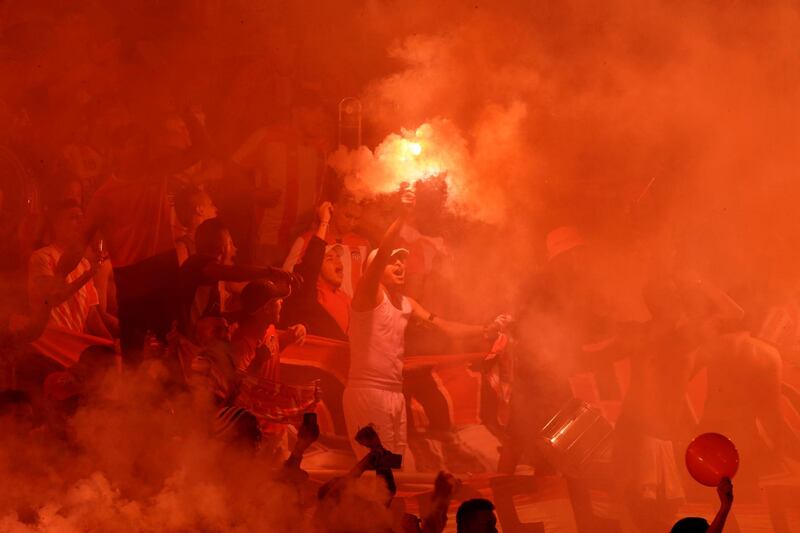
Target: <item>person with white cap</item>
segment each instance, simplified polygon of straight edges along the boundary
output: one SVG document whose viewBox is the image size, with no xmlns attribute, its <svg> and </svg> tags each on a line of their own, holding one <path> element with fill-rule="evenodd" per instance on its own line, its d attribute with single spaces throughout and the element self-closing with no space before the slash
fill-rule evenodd
<svg viewBox="0 0 800 533">
<path fill-rule="evenodd" d="M 295 265 L 293 271 L 302 277 L 303 281 L 286 301 L 283 316 L 283 326 L 301 322 L 307 326 L 309 334 L 346 341 L 350 315 L 351 297 L 342 289 L 345 272 L 343 257 L 346 253 L 344 247 L 338 244 L 330 246 L 326 243 L 327 229 L 333 217 L 334 207 L 331 202 L 324 202 L 318 209 L 320 223 L 316 234 L 312 235 L 301 261 Z"/>
<path fill-rule="evenodd" d="M 425 322 L 449 336 L 460 338 L 487 336 L 496 333 L 511 319 L 503 314 L 488 326 L 468 325 L 448 321 L 438 317 L 404 294 L 406 260 L 409 252 L 403 248 L 393 248 L 404 224 L 413 210 L 416 200 L 414 191 L 404 184 L 401 188 L 402 213 L 384 234 L 379 247 L 368 255 L 364 274 L 354 294 L 349 332 L 351 355 L 348 381 L 343 400 L 346 423 L 349 435 L 354 435 L 359 428 L 373 423 L 387 449 L 405 457 L 404 469 L 413 471 L 413 459 L 407 448 L 407 422 L 405 400 L 402 392 L 403 382 L 404 338 L 406 327 L 412 318 Z M 353 446 L 357 455 L 362 455 L 361 447 Z"/>
</svg>

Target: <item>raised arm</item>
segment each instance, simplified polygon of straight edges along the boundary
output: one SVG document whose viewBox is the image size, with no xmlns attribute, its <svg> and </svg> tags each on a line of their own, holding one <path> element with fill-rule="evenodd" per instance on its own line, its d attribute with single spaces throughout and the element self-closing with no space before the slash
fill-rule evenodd
<svg viewBox="0 0 800 533">
<path fill-rule="evenodd" d="M 320 257 L 316 256 L 317 250 L 311 250 L 311 244 L 314 236 L 325 244 L 330 221 L 333 213 L 333 203 L 325 201 L 319 206 L 317 213 L 319 220 L 319 225 L 316 232 L 309 242 L 305 242 L 302 237 L 298 237 L 292 246 L 283 265 L 283 269 L 287 271 L 295 271 L 307 278 L 306 272 L 298 270 L 302 266 L 305 271 L 311 266 L 315 266 L 319 262 L 317 272 L 318 272 L 325 253 L 324 248 Z M 317 275 L 312 275 L 315 279 Z"/>
<path fill-rule="evenodd" d="M 401 187 L 401 197 L 402 211 L 399 217 L 392 223 L 383 236 L 374 258 L 365 271 L 355 291 L 352 303 L 352 308 L 357 311 L 367 311 L 375 308 L 380 302 L 379 286 L 385 268 L 389 262 L 394 247 L 401 230 L 413 211 L 416 200 L 415 192 L 406 184 Z"/>
<path fill-rule="evenodd" d="M 316 284 L 325 257 L 327 244 L 325 240 L 328 226 L 332 217 L 333 207 L 330 202 L 324 202 L 318 209 L 320 224 L 318 230 L 309 240 L 302 255 L 298 255 L 299 262 L 293 265 L 293 272 L 300 275 L 303 281 L 293 295 L 305 300 L 316 300 Z"/>
<path fill-rule="evenodd" d="M 717 488 L 717 490 L 720 500 L 720 508 L 717 514 L 707 530 L 707 533 L 720 533 L 722 532 L 733 503 L 733 487 L 730 479 L 724 478 Z"/>
</svg>

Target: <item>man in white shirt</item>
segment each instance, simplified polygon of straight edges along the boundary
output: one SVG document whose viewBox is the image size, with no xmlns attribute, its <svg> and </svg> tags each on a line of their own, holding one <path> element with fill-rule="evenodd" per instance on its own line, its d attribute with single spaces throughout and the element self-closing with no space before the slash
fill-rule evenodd
<svg viewBox="0 0 800 533">
<path fill-rule="evenodd" d="M 351 357 L 348 381 L 343 400 L 346 423 L 349 435 L 355 435 L 360 427 L 373 424 L 385 447 L 395 453 L 405 455 L 404 469 L 413 471 L 413 459 L 407 448 L 407 423 L 405 401 L 402 391 L 405 329 L 412 317 L 430 325 L 451 337 L 458 338 L 489 336 L 497 333 L 507 318 L 502 316 L 488 326 L 467 325 L 444 320 L 429 312 L 414 300 L 404 295 L 406 249 L 394 247 L 400 232 L 415 205 L 415 193 L 405 186 L 401 189 L 402 214 L 384 234 L 379 247 L 370 254 L 366 262 L 366 269 L 354 295 L 349 333 Z M 355 454 L 363 455 L 364 449 L 354 445 Z"/>
</svg>

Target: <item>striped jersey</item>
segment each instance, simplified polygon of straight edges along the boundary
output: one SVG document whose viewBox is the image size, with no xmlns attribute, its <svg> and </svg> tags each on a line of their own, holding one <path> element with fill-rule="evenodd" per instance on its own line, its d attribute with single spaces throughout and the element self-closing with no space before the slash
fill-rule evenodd
<svg viewBox="0 0 800 533">
<path fill-rule="evenodd" d="M 50 325 L 55 325 L 74 332 L 81 333 L 85 331 L 86 323 L 91 307 L 99 303 L 98 293 L 91 279 L 69 299 L 51 310 Z M 48 245 L 33 252 L 29 261 L 29 293 L 32 299 L 41 297 L 39 288 L 41 279 L 55 276 L 57 264 L 63 252 L 54 245 Z M 88 260 L 84 258 L 73 271 L 66 276 L 66 282 L 71 283 L 91 268 Z"/>
</svg>

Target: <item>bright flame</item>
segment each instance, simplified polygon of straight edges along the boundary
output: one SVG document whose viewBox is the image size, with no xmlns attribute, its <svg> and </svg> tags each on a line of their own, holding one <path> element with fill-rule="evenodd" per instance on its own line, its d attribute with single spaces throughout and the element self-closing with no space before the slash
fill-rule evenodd
<svg viewBox="0 0 800 533">
<path fill-rule="evenodd" d="M 430 134 L 425 138 L 426 148 L 423 152 L 420 136 L 403 129 L 402 134 L 391 134 L 380 144 L 374 153 L 377 165 L 376 171 L 380 178 L 376 180 L 370 179 L 373 190 L 388 192 L 395 190 L 400 183 L 405 182 L 412 183 L 438 175 L 447 170 L 446 155 L 442 153 L 443 149 Z"/>
<path fill-rule="evenodd" d="M 388 135 L 373 152 L 364 147 L 351 153 L 344 149 L 333 156 L 329 162 L 332 166 L 356 181 L 369 193 L 389 193 L 397 190 L 398 186 L 404 182 L 413 183 L 441 175 L 447 182 L 451 200 L 459 199 L 459 190 L 463 187 L 469 165 L 469 155 L 466 149 L 466 142 L 455 127 L 445 121 L 438 120 L 431 123 L 425 123 L 414 130 L 406 130 Z"/>
<path fill-rule="evenodd" d="M 487 214 L 484 190 L 478 186 L 474 165 L 466 140 L 458 129 L 451 122 L 441 119 L 435 119 L 412 130 L 401 129 L 399 133 L 391 133 L 373 151 L 364 146 L 352 151 L 342 147 L 330 157 L 328 163 L 345 177 L 347 187 L 360 196 L 394 193 L 402 183 L 415 183 L 433 178 L 443 179 L 447 188 L 447 208 L 462 211 L 474 217 L 480 216 L 487 220 L 496 219 L 495 212 Z"/>
</svg>

